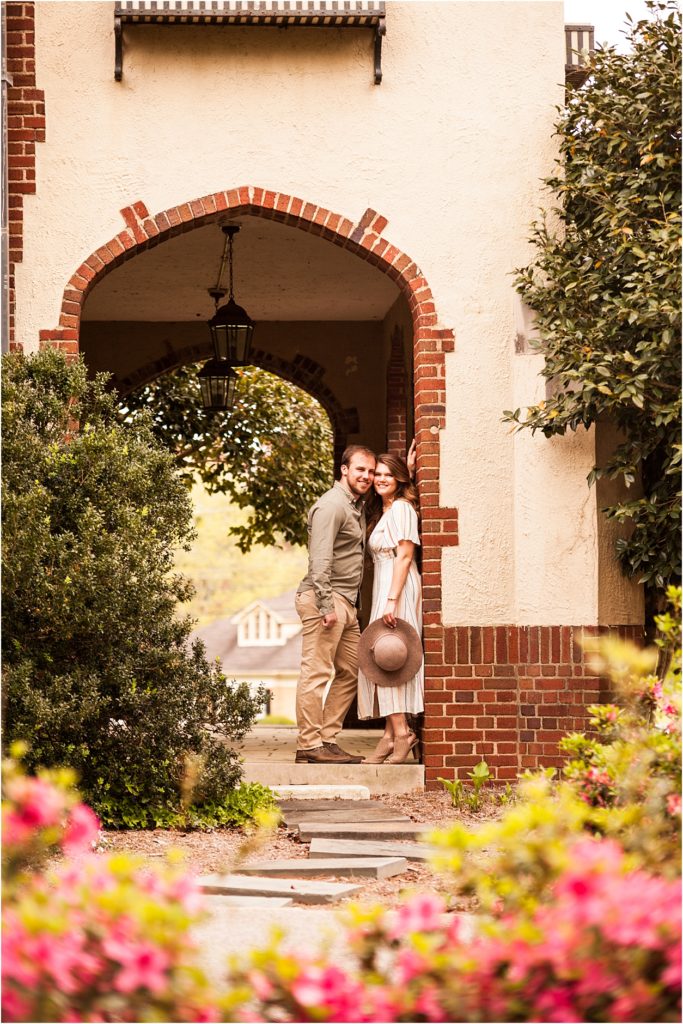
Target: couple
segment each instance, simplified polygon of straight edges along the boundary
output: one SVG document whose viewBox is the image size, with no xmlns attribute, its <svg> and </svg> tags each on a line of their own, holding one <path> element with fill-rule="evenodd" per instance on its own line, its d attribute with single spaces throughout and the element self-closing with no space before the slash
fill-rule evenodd
<svg viewBox="0 0 683 1024">
<path fill-rule="evenodd" d="M 335 740 L 354 696 L 358 695 L 358 715 L 363 719 L 386 717 L 385 731 L 373 754 L 364 763 L 404 763 L 418 741 L 405 716 L 423 711 L 424 670 L 421 643 L 422 618 L 421 583 L 415 559 L 416 546 L 420 544 L 417 493 L 411 479 L 415 463 L 415 441 L 406 460 L 393 455 L 376 456 L 370 449 L 357 445 L 349 446 L 342 455 L 340 479 L 311 508 L 308 518 L 309 571 L 297 590 L 296 608 L 303 625 L 302 663 L 296 698 L 298 735 L 296 761 L 317 764 L 360 763 L 362 759 L 342 750 Z M 400 672 L 384 674 L 389 685 L 375 685 L 358 665 L 360 636 L 358 613 L 367 539 L 374 565 L 372 611 L 373 633 L 395 631 L 403 636 L 408 621 L 413 663 L 420 662 L 405 681 Z M 368 643 L 363 645 L 363 666 L 370 675 L 379 678 Z M 322 703 L 326 685 L 332 678 L 328 696 Z"/>
</svg>

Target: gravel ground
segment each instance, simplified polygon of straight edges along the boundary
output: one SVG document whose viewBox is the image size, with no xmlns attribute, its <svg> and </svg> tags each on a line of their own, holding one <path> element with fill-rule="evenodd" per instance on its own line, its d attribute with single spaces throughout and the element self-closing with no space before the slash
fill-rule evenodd
<svg viewBox="0 0 683 1024">
<path fill-rule="evenodd" d="M 307 858 L 309 845 L 300 843 L 295 832 L 280 826 L 275 833 L 267 837 L 258 848 L 245 844 L 245 836 L 241 829 L 218 829 L 208 832 L 186 832 L 164 830 L 140 831 L 103 831 L 101 845 L 103 851 L 127 851 L 152 861 L 163 858 L 170 849 L 182 851 L 189 870 L 199 875 L 230 871 L 240 859 L 273 860 L 283 858 Z M 435 874 L 426 864 L 410 861 L 407 872 L 386 880 L 363 880 L 363 890 L 353 898 L 355 902 L 381 902 L 388 906 L 396 905 L 407 891 L 440 892 L 447 896 L 453 891 L 447 879 Z M 413 821 L 445 827 L 456 818 L 471 827 L 497 813 L 495 808 L 486 807 L 476 816 L 453 810 L 448 793 L 430 792 L 377 797 L 385 805 L 407 814 Z M 450 904 L 455 911 L 473 910 L 472 900 L 453 897 Z"/>
</svg>

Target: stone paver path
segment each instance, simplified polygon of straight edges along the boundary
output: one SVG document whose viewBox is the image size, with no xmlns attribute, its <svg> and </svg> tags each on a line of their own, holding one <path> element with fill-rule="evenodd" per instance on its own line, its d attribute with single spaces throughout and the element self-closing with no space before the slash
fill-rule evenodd
<svg viewBox="0 0 683 1024">
<path fill-rule="evenodd" d="M 200 880 L 205 892 L 237 899 L 250 896 L 281 898 L 288 897 L 299 903 L 330 903 L 354 893 L 361 886 L 348 883 L 340 883 L 336 879 L 368 877 L 383 879 L 408 871 L 408 859 L 402 851 L 381 849 L 387 840 L 414 839 L 429 830 L 429 826 L 415 824 L 408 817 L 376 800 L 286 800 L 279 801 L 285 824 L 290 829 L 297 828 L 302 842 L 324 839 L 352 841 L 352 849 L 326 849 L 323 858 L 310 851 L 308 860 L 298 858 L 253 862 L 242 865 L 229 876 L 207 876 Z M 427 859 L 423 849 L 414 844 L 412 860 Z M 364 845 L 358 849 L 359 839 Z"/>
</svg>

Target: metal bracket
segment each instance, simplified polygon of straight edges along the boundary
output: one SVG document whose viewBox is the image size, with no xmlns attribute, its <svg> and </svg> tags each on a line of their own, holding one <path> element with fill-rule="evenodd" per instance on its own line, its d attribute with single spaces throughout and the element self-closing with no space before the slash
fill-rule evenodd
<svg viewBox="0 0 683 1024">
<path fill-rule="evenodd" d="M 120 16 L 115 16 L 114 32 L 115 36 L 115 68 L 114 75 L 115 81 L 119 82 L 122 80 L 123 60 L 122 22 Z"/>
<path fill-rule="evenodd" d="M 374 58 L 374 84 L 379 85 L 382 81 L 382 69 L 381 65 L 382 45 L 382 41 L 383 37 L 386 33 L 386 26 L 383 20 L 377 24 L 375 31 Z"/>
</svg>

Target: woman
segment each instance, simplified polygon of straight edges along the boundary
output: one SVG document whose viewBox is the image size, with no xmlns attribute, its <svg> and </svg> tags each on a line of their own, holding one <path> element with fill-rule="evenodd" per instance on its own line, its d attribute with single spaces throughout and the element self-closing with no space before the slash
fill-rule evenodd
<svg viewBox="0 0 683 1024">
<path fill-rule="evenodd" d="M 419 544 L 418 496 L 405 459 L 384 453 L 379 458 L 375 469 L 374 486 L 376 498 L 368 512 L 368 545 L 374 564 L 373 598 L 370 622 L 382 618 L 388 627 L 395 627 L 397 617 L 406 620 L 421 636 L 422 628 L 422 605 L 421 582 L 415 559 L 416 548 Z M 361 719 L 386 717 L 385 731 L 374 752 L 363 763 L 404 763 L 419 740 L 408 724 L 407 714 L 419 714 L 424 708 L 424 660 L 416 675 L 403 685 L 394 687 L 376 686 L 359 670 L 358 697 L 358 714 Z"/>
</svg>

